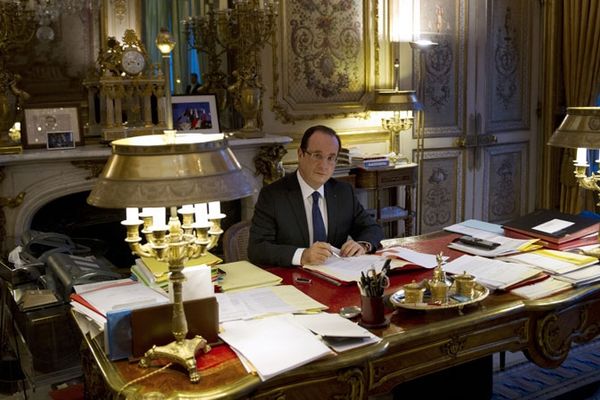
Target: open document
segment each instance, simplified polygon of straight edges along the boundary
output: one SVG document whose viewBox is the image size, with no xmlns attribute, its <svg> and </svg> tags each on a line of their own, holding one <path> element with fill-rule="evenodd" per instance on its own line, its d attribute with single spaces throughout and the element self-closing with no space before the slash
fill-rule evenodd
<svg viewBox="0 0 600 400">
<path fill-rule="evenodd" d="M 380 272 L 386 260 L 386 257 L 375 255 L 363 255 L 354 257 L 329 257 L 326 262 L 320 265 L 304 265 L 303 268 L 307 270 L 324 276 L 331 279 L 331 278 L 340 283 L 358 282 L 361 277 L 361 272 L 366 273 L 369 269 L 374 269 L 378 272 Z"/>
<path fill-rule="evenodd" d="M 291 285 L 285 285 L 281 286 L 265 287 L 225 293 L 217 293 L 216 296 L 219 306 L 219 322 L 223 322 L 242 319 L 250 319 L 267 315 L 304 312 L 308 311 L 323 310 L 327 308 L 327 306 L 318 302 Z"/>
<path fill-rule="evenodd" d="M 222 330 L 219 334 L 220 338 L 228 344 L 249 362 L 263 381 L 333 353 L 329 348 L 312 333 L 288 315 L 267 317 L 262 319 L 230 321 L 222 324 Z"/>
<path fill-rule="evenodd" d="M 295 315 L 294 318 L 303 326 L 319 336 L 326 344 L 338 353 L 359 347 L 380 342 L 381 338 L 373 334 L 368 330 L 349 320 L 338 315 L 340 314 L 322 313 L 317 314 Z"/>
<path fill-rule="evenodd" d="M 457 274 L 461 274 L 465 272 L 474 276 L 479 283 L 491 289 L 505 289 L 538 275 L 540 271 L 534 267 L 523 264 L 511 263 L 478 256 L 464 255 L 444 265 L 443 269 L 448 273 Z"/>
</svg>

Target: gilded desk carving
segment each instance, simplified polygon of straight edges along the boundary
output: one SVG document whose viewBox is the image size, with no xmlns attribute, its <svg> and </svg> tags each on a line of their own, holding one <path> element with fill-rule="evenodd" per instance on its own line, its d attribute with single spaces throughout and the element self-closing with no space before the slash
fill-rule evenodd
<svg viewBox="0 0 600 400">
<path fill-rule="evenodd" d="M 597 290 L 600 286 L 596 285 L 585 290 L 581 289 L 563 294 L 560 298 L 566 305 L 562 307 L 549 308 L 548 300 L 539 301 L 532 306 L 533 312 L 530 325 L 535 337 L 533 345 L 528 347 L 526 353 L 529 358 L 537 364 L 546 368 L 553 368 L 558 366 L 567 358 L 572 342 L 583 342 L 590 341 L 600 333 L 600 321 L 596 316 L 600 315 L 600 301 Z M 556 301 L 551 306 L 555 306 Z"/>
<path fill-rule="evenodd" d="M 452 336 L 449 341 L 441 346 L 441 352 L 453 358 L 456 358 L 459 352 L 464 349 L 466 338 L 457 336 Z"/>
</svg>

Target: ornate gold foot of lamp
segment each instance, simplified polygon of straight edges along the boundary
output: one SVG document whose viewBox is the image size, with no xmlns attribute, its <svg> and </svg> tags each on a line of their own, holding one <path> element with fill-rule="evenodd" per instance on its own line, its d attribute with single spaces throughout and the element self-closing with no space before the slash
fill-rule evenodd
<svg viewBox="0 0 600 400">
<path fill-rule="evenodd" d="M 155 346 L 146 352 L 139 365 L 146 368 L 152 359 L 164 359 L 183 365 L 188 371 L 191 382 L 199 382 L 200 376 L 197 371 L 195 354 L 200 350 L 207 352 L 211 349 L 202 337 L 186 338 L 188 329 L 182 301 L 183 265 L 186 260 L 200 257 L 216 244 L 223 231 L 220 226 L 220 221 L 225 215 L 220 212 L 220 201 L 231 200 L 247 196 L 255 191 L 250 178 L 243 170 L 221 134 L 188 134 L 171 136 L 163 135 L 140 136 L 112 141 L 112 154 L 87 200 L 90 205 L 107 208 L 127 208 L 127 219 L 121 223 L 127 228 L 127 236 L 125 240 L 136 255 L 153 258 L 168 263 L 173 291 L 173 307 L 172 330 L 175 341 L 164 346 Z M 170 218 L 166 224 L 165 206 L 170 208 Z M 145 242 L 140 236 L 140 226 Z"/>
<path fill-rule="evenodd" d="M 553 146 L 577 149 L 577 155 L 574 165 L 575 170 L 574 173 L 579 185 L 583 188 L 596 191 L 600 198 L 600 173 L 596 172 L 591 172 L 588 176 L 587 171 L 589 166 L 587 158 L 587 149 L 600 149 L 600 107 L 568 107 L 567 114 L 559 127 L 553 134 L 548 143 Z M 589 255 L 600 258 L 600 248 L 595 249 L 585 253 Z M 600 160 L 596 160 L 596 162 L 600 164 Z M 596 204 L 600 207 L 600 201 Z"/>
</svg>

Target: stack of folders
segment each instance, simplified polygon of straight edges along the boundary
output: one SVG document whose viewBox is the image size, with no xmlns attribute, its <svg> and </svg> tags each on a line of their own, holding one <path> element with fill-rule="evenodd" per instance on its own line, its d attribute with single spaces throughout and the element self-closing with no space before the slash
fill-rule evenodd
<svg viewBox="0 0 600 400">
<path fill-rule="evenodd" d="M 598 233 L 600 226 L 600 220 L 583 216 L 562 213 L 555 210 L 551 210 L 541 209 L 511 221 L 503 225 L 505 235 L 509 237 L 525 239 L 530 238 L 538 238 L 544 242 L 544 247 L 557 250 L 567 250 L 576 248 L 587 245 L 598 244 Z"/>
<path fill-rule="evenodd" d="M 167 291 L 168 286 L 169 270 L 168 264 L 149 257 L 142 257 L 135 260 L 135 264 L 131 268 L 132 274 L 136 277 L 138 281 L 142 282 L 148 286 L 153 287 L 158 287 Z M 205 264 L 211 266 L 215 266 L 223 261 L 220 258 L 208 252 L 206 255 L 192 260 L 189 260 L 184 263 L 184 267 L 196 266 Z M 217 281 L 220 277 L 218 270 L 218 268 L 212 268 L 212 278 L 213 282 Z"/>
<path fill-rule="evenodd" d="M 511 263 L 496 259 L 491 259 L 479 256 L 464 255 L 444 265 L 444 270 L 451 274 L 461 274 L 466 273 L 474 276 L 479 283 L 493 290 L 507 290 L 523 282 L 533 279 L 542 274 L 539 270 L 529 265 L 521 263 Z"/>
<path fill-rule="evenodd" d="M 552 250 L 538 250 L 538 251 L 505 257 L 506 261 L 513 262 L 526 263 L 552 276 L 547 281 L 525 286 L 512 292 L 530 299 L 541 298 L 573 286 L 577 287 L 600 281 L 600 266 L 597 258 L 580 254 L 568 252 Z"/>
<path fill-rule="evenodd" d="M 151 288 L 139 282 L 128 279 L 109 281 L 74 286 L 75 294 L 71 294 L 71 303 L 74 319 L 84 334 L 88 335 L 92 338 L 104 334 L 104 338 L 100 341 L 109 357 L 121 357 L 115 355 L 113 340 L 127 340 L 131 338 L 131 332 L 117 336 L 109 335 L 110 325 L 129 325 L 129 320 L 123 321 L 123 315 L 122 311 L 160 305 L 170 303 L 166 293 Z"/>
</svg>

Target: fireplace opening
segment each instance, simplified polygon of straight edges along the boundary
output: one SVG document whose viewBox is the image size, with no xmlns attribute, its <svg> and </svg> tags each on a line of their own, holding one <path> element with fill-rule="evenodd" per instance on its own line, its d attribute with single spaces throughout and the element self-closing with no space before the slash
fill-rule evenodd
<svg viewBox="0 0 600 400">
<path fill-rule="evenodd" d="M 45 232 L 58 232 L 69 236 L 76 242 L 91 247 L 95 254 L 104 256 L 118 268 L 129 268 L 135 261 L 135 257 L 124 240 L 126 233 L 125 228 L 120 224 L 125 217 L 125 210 L 119 209 L 107 209 L 90 206 L 86 201 L 90 191 L 85 191 L 64 196 L 49 202 L 37 211 L 33 218 L 30 229 Z M 221 224 L 224 231 L 233 224 L 241 220 L 241 200 L 222 202 L 221 209 L 226 215 Z M 217 247 L 211 250 L 212 253 L 222 258 L 222 237 Z"/>
</svg>

